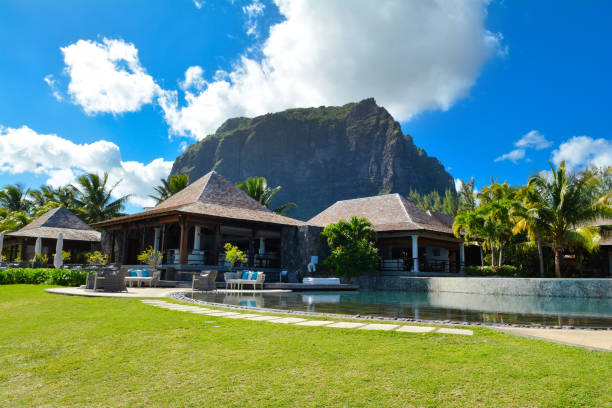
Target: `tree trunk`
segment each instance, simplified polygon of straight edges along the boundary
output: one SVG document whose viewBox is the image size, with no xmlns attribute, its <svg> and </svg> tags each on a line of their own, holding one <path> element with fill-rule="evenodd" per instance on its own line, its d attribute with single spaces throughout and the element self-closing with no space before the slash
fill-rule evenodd
<svg viewBox="0 0 612 408">
<path fill-rule="evenodd" d="M 541 238 L 537 235 L 536 234 L 536 239 L 538 251 L 539 260 L 540 276 L 544 278 L 544 263 L 542 246 L 541 242 Z"/>
<path fill-rule="evenodd" d="M 481 266 L 483 267 L 485 266 L 484 261 L 484 254 L 483 249 L 480 243 L 478 244 L 479 248 L 481 261 Z M 612 270 L 611 273 L 612 275 Z"/>
<path fill-rule="evenodd" d="M 503 237 L 504 236 L 500 237 L 500 248 L 499 255 L 498 266 L 500 267 L 502 266 L 503 258 Z"/>
<path fill-rule="evenodd" d="M 495 267 L 495 249 L 491 242 L 491 266 L 494 267 Z"/>
<path fill-rule="evenodd" d="M 561 278 L 561 251 L 558 247 L 554 249 L 555 261 L 555 273 L 557 278 Z"/>
</svg>

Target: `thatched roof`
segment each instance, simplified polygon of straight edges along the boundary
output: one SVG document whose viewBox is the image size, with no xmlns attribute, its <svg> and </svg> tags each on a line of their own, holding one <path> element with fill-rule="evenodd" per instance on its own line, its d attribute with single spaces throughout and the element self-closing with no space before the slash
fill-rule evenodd
<svg viewBox="0 0 612 408">
<path fill-rule="evenodd" d="M 24 227 L 17 231 L 5 234 L 8 236 L 17 237 L 46 238 L 57 239 L 59 231 L 63 233 L 63 240 L 70 240 L 99 242 L 101 238 L 100 232 L 96 231 L 63 206 L 61 206 L 48 211 L 40 216 Z"/>
<path fill-rule="evenodd" d="M 365 217 L 372 223 L 375 230 L 379 232 L 388 231 L 417 231 L 421 230 L 452 234 L 453 219 L 445 214 L 422 210 L 398 194 L 388 194 L 386 195 L 376 196 L 340 201 L 335 203 L 322 212 L 311 219 L 307 223 L 312 225 L 323 226 L 337 222 L 341 219 L 347 220 L 353 216 Z"/>
<path fill-rule="evenodd" d="M 101 227 L 114 224 L 171 213 L 201 215 L 221 218 L 270 223 L 284 225 L 303 225 L 304 223 L 295 219 L 277 214 L 273 212 L 249 196 L 228 180 L 213 170 L 192 183 L 184 189 L 159 204 L 151 210 L 113 219 L 94 224 Z"/>
</svg>

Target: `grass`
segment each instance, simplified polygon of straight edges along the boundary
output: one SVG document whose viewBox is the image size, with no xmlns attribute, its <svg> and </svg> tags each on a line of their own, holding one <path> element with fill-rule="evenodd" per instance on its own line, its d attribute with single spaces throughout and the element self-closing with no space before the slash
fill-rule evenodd
<svg viewBox="0 0 612 408">
<path fill-rule="evenodd" d="M 476 328 L 474 336 L 377 332 L 296 326 L 209 317 L 147 306 L 134 299 L 72 297 L 44 293 L 44 286 L 0 285 L 0 406 L 268 406 L 487 407 L 532 407 L 611 406 L 612 353 L 582 349 L 509 335 L 485 328 Z"/>
</svg>

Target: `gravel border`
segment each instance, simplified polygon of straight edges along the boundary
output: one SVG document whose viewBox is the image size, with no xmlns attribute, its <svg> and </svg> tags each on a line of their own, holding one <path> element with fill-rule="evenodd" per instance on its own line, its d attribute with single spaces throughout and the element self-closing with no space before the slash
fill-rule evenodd
<svg viewBox="0 0 612 408">
<path fill-rule="evenodd" d="M 299 311 L 284 309 L 275 309 L 223 304 L 194 299 L 188 296 L 192 291 L 178 291 L 170 294 L 169 298 L 179 301 L 203 305 L 233 309 L 248 311 L 255 311 L 265 313 L 275 313 L 293 315 L 347 319 L 354 319 L 370 321 L 398 322 L 432 324 L 458 326 L 489 327 L 492 328 L 515 327 L 523 328 L 556 329 L 589 330 L 598 330 L 603 331 L 608 330 L 612 331 L 612 327 L 585 327 L 563 326 L 537 326 L 522 324 L 512 324 L 508 323 L 500 324 L 494 324 L 478 322 L 463 322 L 447 320 L 428 320 L 405 318 L 396 318 L 380 316 L 369 316 L 323 313 Z"/>
</svg>

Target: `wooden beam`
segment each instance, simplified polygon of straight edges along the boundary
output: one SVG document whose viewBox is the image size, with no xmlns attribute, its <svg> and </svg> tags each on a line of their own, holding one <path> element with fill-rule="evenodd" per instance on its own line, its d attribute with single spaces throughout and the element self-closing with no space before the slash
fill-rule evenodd
<svg viewBox="0 0 612 408">
<path fill-rule="evenodd" d="M 215 227 L 215 235 L 212 253 L 213 260 L 212 258 L 211 263 L 213 265 L 218 265 L 219 254 L 219 250 L 221 238 L 220 226 L 218 223 Z"/>
<path fill-rule="evenodd" d="M 122 246 L 120 256 L 120 264 L 122 264 L 122 265 L 126 263 L 127 249 L 127 232 L 129 231 L 125 227 L 122 231 Z"/>
<path fill-rule="evenodd" d="M 115 231 L 112 231 L 110 232 L 111 236 L 111 246 L 109 258 L 109 261 L 111 264 L 115 262 Z"/>
<path fill-rule="evenodd" d="M 185 220 L 182 216 L 179 221 L 180 229 L 180 234 L 179 257 L 179 264 L 187 264 L 188 252 L 188 240 L 189 224 L 187 224 Z"/>
</svg>

